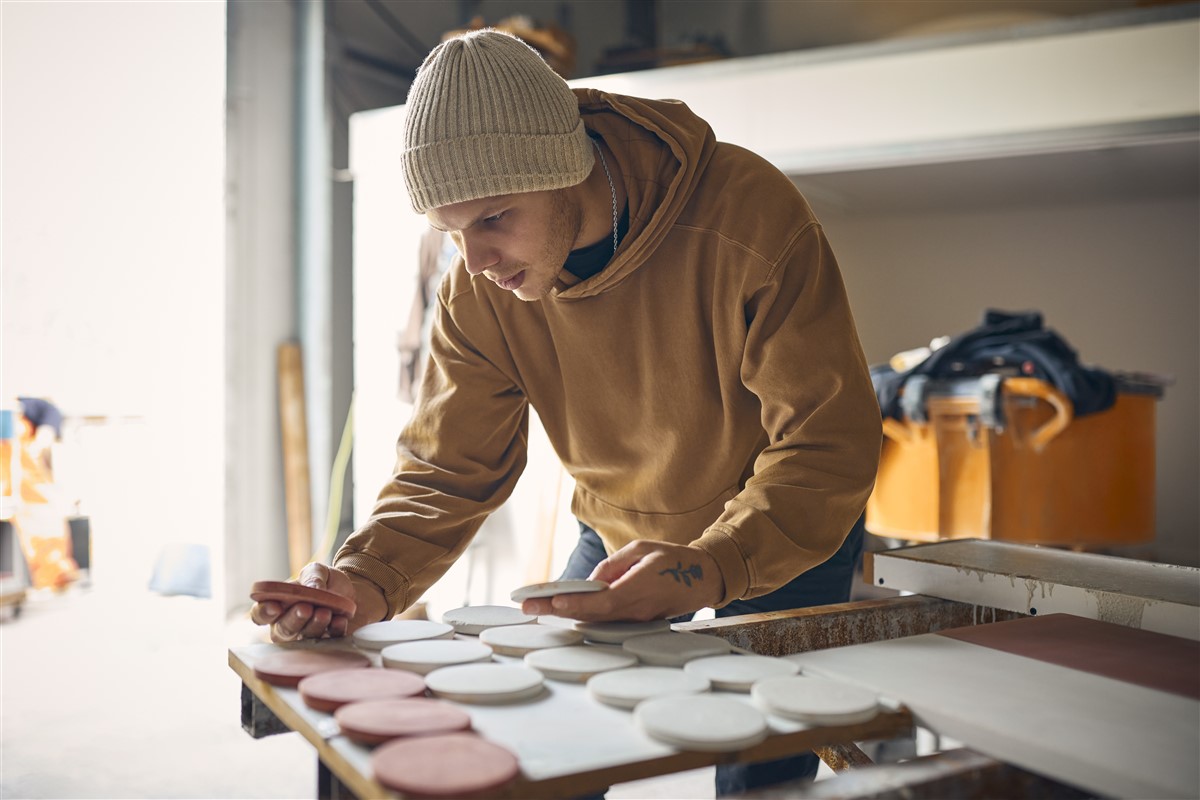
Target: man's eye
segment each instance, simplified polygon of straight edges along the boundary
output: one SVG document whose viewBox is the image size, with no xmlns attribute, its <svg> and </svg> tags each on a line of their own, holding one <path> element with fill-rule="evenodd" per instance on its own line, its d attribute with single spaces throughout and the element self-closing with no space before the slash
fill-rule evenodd
<svg viewBox="0 0 1200 800">
<path fill-rule="evenodd" d="M 485 218 L 482 220 L 487 223 L 491 223 L 498 222 L 505 214 L 505 212 L 500 212 Z"/>
</svg>

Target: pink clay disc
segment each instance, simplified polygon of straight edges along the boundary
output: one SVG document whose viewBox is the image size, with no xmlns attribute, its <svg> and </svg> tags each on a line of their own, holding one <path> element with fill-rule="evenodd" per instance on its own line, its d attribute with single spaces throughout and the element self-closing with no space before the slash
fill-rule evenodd
<svg viewBox="0 0 1200 800">
<path fill-rule="evenodd" d="M 392 669 L 351 669 L 318 673 L 305 678 L 297 686 L 303 700 L 310 707 L 321 712 L 332 712 L 341 706 L 352 702 L 376 699 L 405 698 L 423 694 L 426 688 L 424 680 L 414 673 Z"/>
<path fill-rule="evenodd" d="M 373 700 L 352 703 L 342 706 L 333 715 L 344 735 L 359 744 L 376 745 L 397 738 L 443 734 L 468 730 L 471 724 L 470 716 L 462 709 L 441 701 L 424 698 Z"/>
<path fill-rule="evenodd" d="M 407 794 L 428 797 L 463 797 L 496 790 L 513 780 L 519 772 L 517 759 L 505 749 L 470 732 L 397 740 L 381 746 L 370 758 L 376 780 L 389 788 Z"/>
<path fill-rule="evenodd" d="M 367 668 L 371 666 L 369 658 L 361 653 L 343 650 L 291 650 L 268 655 L 254 664 L 254 672 L 257 677 L 273 685 L 285 687 L 296 687 L 303 678 L 323 672 L 356 668 Z"/>
<path fill-rule="evenodd" d="M 336 615 L 352 616 L 356 609 L 356 603 L 351 598 L 326 590 L 283 581 L 262 580 L 253 583 L 249 597 L 256 602 L 275 601 L 287 608 L 299 602 L 305 602 L 316 606 L 329 608 Z"/>
</svg>

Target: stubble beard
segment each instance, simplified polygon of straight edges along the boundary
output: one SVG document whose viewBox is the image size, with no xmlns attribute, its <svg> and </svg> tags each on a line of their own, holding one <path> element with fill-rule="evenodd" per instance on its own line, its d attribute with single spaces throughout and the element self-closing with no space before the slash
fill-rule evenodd
<svg viewBox="0 0 1200 800">
<path fill-rule="evenodd" d="M 543 251 L 537 263 L 524 265 L 527 272 L 525 283 L 513 293 L 520 299 L 527 302 L 539 300 L 549 294 L 555 284 L 582 226 L 582 213 L 578 203 L 572 201 L 565 190 L 557 190 L 552 195 L 550 205 L 550 218 Z"/>
</svg>

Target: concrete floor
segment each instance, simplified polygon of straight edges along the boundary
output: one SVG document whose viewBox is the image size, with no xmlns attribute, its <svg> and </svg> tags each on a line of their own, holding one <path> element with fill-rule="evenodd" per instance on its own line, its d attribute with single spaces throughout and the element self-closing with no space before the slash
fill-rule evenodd
<svg viewBox="0 0 1200 800">
<path fill-rule="evenodd" d="M 17 619 L 6 613 L 0 634 L 0 798 L 293 798 L 316 797 L 316 762 L 313 750 L 297 733 L 252 740 L 240 727 L 240 681 L 225 662 L 230 636 L 254 636 L 255 632 L 239 625 L 228 629 L 211 601 L 188 597 L 162 597 L 143 589 L 75 588 L 60 594 L 47 591 L 31 593 Z"/>
</svg>

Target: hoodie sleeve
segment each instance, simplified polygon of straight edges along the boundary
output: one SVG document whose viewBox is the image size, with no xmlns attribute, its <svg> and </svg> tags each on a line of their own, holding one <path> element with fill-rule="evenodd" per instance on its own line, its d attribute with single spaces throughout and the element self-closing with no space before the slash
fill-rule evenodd
<svg viewBox="0 0 1200 800">
<path fill-rule="evenodd" d="M 416 410 L 399 437 L 394 475 L 382 490 L 369 520 L 349 537 L 334 559 L 335 566 L 380 588 L 388 602 L 389 617 L 415 602 L 460 556 L 488 514 L 501 505 L 511 493 L 526 463 L 529 403 L 513 381 L 469 344 L 439 294 L 428 365 L 420 390 Z"/>
<path fill-rule="evenodd" d="M 838 266 L 821 228 L 814 220 L 796 232 L 746 307 L 747 335 L 741 370 L 742 383 L 761 401 L 761 420 L 768 440 L 742 490 L 726 506 L 720 517 L 693 544 L 711 553 L 721 569 L 726 591 L 721 604 L 766 594 L 829 558 L 840 546 L 863 509 L 874 482 L 881 446 L 881 418 Z"/>
</svg>

